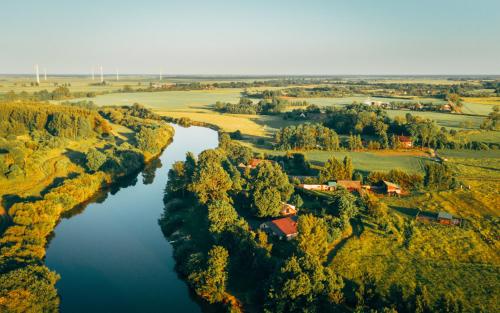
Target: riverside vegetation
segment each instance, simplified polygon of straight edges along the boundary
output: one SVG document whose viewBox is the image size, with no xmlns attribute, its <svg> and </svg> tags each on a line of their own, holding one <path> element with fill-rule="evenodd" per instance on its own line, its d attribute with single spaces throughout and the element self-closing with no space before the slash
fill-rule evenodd
<svg viewBox="0 0 500 313">
<path fill-rule="evenodd" d="M 150 111 L 138 105 L 116 108 L 93 108 L 75 105 L 54 105 L 41 102 L 0 102 L 0 178 L 3 213 L 2 218 L 3 233 L 0 242 L 0 311 L 5 312 L 58 312 L 59 301 L 55 287 L 58 276 L 44 265 L 45 248 L 51 233 L 63 213 L 88 200 L 99 190 L 123 177 L 136 173 L 168 144 L 173 136 L 173 129 Z M 38 184 L 33 185 L 33 179 L 38 177 L 37 171 L 43 174 Z"/>
</svg>

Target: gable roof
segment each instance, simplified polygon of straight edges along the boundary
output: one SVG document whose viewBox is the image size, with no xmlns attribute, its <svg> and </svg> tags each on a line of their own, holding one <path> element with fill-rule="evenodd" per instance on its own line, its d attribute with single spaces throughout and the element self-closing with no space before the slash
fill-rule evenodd
<svg viewBox="0 0 500 313">
<path fill-rule="evenodd" d="M 251 159 L 248 163 L 249 166 L 254 167 L 255 167 L 262 162 L 266 160 L 258 159 Z"/>
<path fill-rule="evenodd" d="M 295 216 L 291 217 L 287 217 L 278 219 L 271 221 L 271 224 L 273 224 L 281 234 L 287 236 L 295 234 L 298 232 L 297 227 L 297 218 L 298 217 Z"/>
<path fill-rule="evenodd" d="M 450 220 L 453 219 L 452 215 L 450 213 L 442 211 L 441 210 L 438 214 L 438 219 L 446 219 Z"/>
<path fill-rule="evenodd" d="M 361 189 L 361 181 L 343 180 L 338 180 L 337 183 L 337 185 L 341 186 L 347 189 Z"/>
<path fill-rule="evenodd" d="M 405 136 L 398 136 L 398 140 L 401 142 L 412 142 L 412 141 L 411 137 Z"/>
<path fill-rule="evenodd" d="M 394 183 L 390 182 L 384 180 L 383 182 L 387 187 L 391 187 L 395 188 L 400 189 L 400 186 Z"/>
</svg>

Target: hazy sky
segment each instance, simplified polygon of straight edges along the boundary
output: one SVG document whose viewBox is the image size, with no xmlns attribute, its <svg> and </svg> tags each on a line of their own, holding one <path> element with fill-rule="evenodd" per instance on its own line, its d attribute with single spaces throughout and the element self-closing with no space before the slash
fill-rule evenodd
<svg viewBox="0 0 500 313">
<path fill-rule="evenodd" d="M 236 1 L 99 0 L 72 1 L 68 0 L 32 0 L 12 1 L 2 0 L 0 6 L 0 73 L 31 73 L 36 62 L 50 73 L 88 73 L 93 65 L 103 64 L 105 72 L 114 72 L 117 67 L 123 73 L 158 73 L 161 69 L 168 74 L 500 74 L 500 0 L 370 0 Z"/>
</svg>

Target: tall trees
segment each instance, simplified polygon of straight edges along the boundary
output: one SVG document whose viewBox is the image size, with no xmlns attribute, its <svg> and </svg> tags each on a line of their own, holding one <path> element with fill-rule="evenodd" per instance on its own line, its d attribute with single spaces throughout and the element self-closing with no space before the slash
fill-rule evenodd
<svg viewBox="0 0 500 313">
<path fill-rule="evenodd" d="M 217 234 L 223 232 L 229 228 L 235 225 L 238 218 L 238 214 L 231 204 L 226 201 L 220 200 L 216 200 L 208 205 L 208 217 L 210 226 L 209 227 L 210 232 Z"/>
<path fill-rule="evenodd" d="M 346 156 L 342 162 L 338 161 L 334 156 L 326 162 L 324 166 L 320 170 L 320 179 L 322 182 L 326 182 L 330 180 L 351 180 L 353 172 L 353 168 L 352 161 L 350 157 Z"/>
<path fill-rule="evenodd" d="M 280 202 L 287 202 L 293 191 L 293 187 L 288 180 L 288 176 L 284 173 L 279 165 L 273 162 L 266 161 L 259 164 L 255 172 L 252 177 L 251 188 L 253 199 L 253 205 L 256 211 L 256 215 L 260 217 L 273 216 L 278 216 L 280 209 Z"/>
<path fill-rule="evenodd" d="M 199 201 L 203 204 L 209 201 L 224 200 L 228 200 L 227 191 L 231 188 L 232 184 L 229 174 L 224 169 L 221 164 L 223 158 L 226 158 L 220 150 L 210 149 L 212 150 L 206 150 L 201 153 L 196 167 L 193 174 L 192 183 L 188 186 L 188 190 L 192 191 L 197 197 Z"/>
<path fill-rule="evenodd" d="M 314 216 L 310 214 L 300 215 L 298 222 L 298 232 L 299 234 L 297 238 L 299 251 L 302 255 L 324 262 L 326 258 L 328 250 L 327 233 L 327 227 L 323 219 Z"/>
<path fill-rule="evenodd" d="M 21 312 L 57 312 L 59 307 L 59 300 L 55 286 L 59 276 L 55 272 L 51 272 L 46 266 L 33 265 L 0 274 L 0 311 L 8 313 Z"/>
<path fill-rule="evenodd" d="M 331 204 L 338 210 L 338 213 L 344 222 L 346 223 L 359 212 L 359 208 L 356 204 L 356 197 L 349 192 L 345 189 L 339 189 L 333 193 L 333 200 Z"/>
<path fill-rule="evenodd" d="M 86 154 L 86 165 L 89 170 L 94 172 L 99 170 L 104 163 L 106 162 L 107 158 L 105 154 L 101 152 L 94 148 L 90 148 Z"/>
<path fill-rule="evenodd" d="M 500 107 L 497 105 L 493 107 L 492 112 L 490 112 L 488 116 L 483 122 L 481 125 L 481 129 L 490 130 L 499 130 L 500 128 Z"/>
<path fill-rule="evenodd" d="M 188 279 L 194 287 L 196 293 L 210 303 L 215 303 L 220 302 L 224 299 L 226 291 L 226 286 L 228 275 L 227 270 L 229 254 L 225 248 L 221 246 L 214 246 L 208 253 L 208 257 L 205 268 L 195 272 L 189 275 Z"/>
<path fill-rule="evenodd" d="M 318 149 L 331 151 L 339 149 L 339 139 L 336 132 L 319 124 L 302 124 L 297 126 L 288 126 L 280 129 L 275 135 L 275 140 L 277 148 L 282 150 L 299 149 L 309 150 Z"/>
<path fill-rule="evenodd" d="M 330 311 L 333 305 L 342 302 L 342 289 L 344 285 L 342 278 L 331 269 L 323 264 L 327 257 L 328 250 L 327 233 L 327 227 L 323 219 L 309 215 L 304 215 L 299 218 L 298 226 L 299 230 L 297 256 L 293 256 L 285 261 L 279 272 L 272 281 L 269 291 L 266 305 L 269 311 L 278 312 L 303 312 L 305 307 L 311 312 L 319 312 L 324 311 L 327 307 Z"/>
<path fill-rule="evenodd" d="M 453 174 L 450 169 L 446 165 L 437 163 L 427 163 L 424 168 L 425 172 L 424 181 L 425 186 L 432 189 L 449 189 L 454 182 Z"/>
</svg>

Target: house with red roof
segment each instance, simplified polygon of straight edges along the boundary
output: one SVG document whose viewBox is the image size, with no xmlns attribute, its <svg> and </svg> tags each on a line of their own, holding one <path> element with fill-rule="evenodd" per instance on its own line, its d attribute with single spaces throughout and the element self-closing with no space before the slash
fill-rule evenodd
<svg viewBox="0 0 500 313">
<path fill-rule="evenodd" d="M 243 169 L 246 168 L 254 169 L 262 162 L 267 160 L 259 159 L 250 159 L 248 163 L 246 165 L 242 163 L 238 164 L 238 167 Z"/>
<path fill-rule="evenodd" d="M 277 236 L 281 239 L 289 240 L 297 236 L 298 234 L 297 222 L 298 218 L 297 216 L 288 216 L 290 217 L 285 217 L 262 223 L 260 229 L 271 235 Z"/>
<path fill-rule="evenodd" d="M 398 136 L 397 138 L 399 142 L 401 147 L 406 148 L 412 148 L 413 146 L 413 139 L 412 141 L 411 137 L 405 136 Z"/>
</svg>

